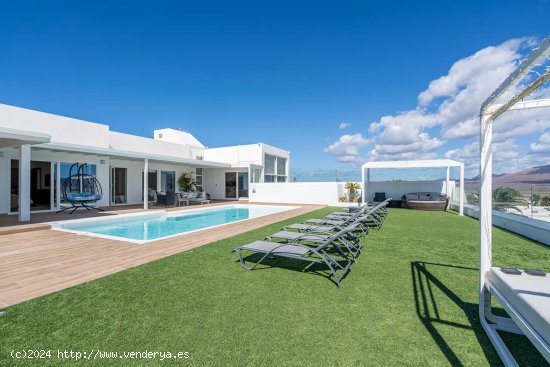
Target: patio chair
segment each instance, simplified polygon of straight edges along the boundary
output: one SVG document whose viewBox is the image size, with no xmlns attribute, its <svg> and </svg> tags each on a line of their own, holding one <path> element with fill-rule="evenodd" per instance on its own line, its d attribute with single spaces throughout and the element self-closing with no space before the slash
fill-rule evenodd
<svg viewBox="0 0 550 367">
<path fill-rule="evenodd" d="M 375 192 L 375 195 L 373 199 L 374 202 L 382 202 L 387 200 L 386 197 L 385 192 Z"/>
<path fill-rule="evenodd" d="M 174 191 L 166 191 L 165 200 L 165 206 L 175 206 L 177 202 L 176 200 L 176 196 Z"/>
<path fill-rule="evenodd" d="M 326 239 L 318 247 L 313 247 L 302 244 L 294 243 L 282 243 L 266 241 L 256 241 L 232 250 L 238 253 L 240 262 L 243 268 L 247 270 L 253 270 L 266 259 L 277 257 L 293 259 L 318 264 L 325 264 L 334 278 L 336 283 L 339 288 L 341 287 L 341 281 L 351 269 L 352 261 L 349 257 L 340 247 L 338 239 L 348 232 L 342 231 L 337 234 Z M 258 261 L 254 262 L 252 266 L 248 266 L 243 257 L 242 251 L 246 251 L 262 255 Z"/>
<path fill-rule="evenodd" d="M 156 191 L 152 189 L 148 189 L 148 199 L 149 205 L 158 205 L 157 202 L 158 198 L 157 193 Z"/>
<path fill-rule="evenodd" d="M 188 196 L 189 203 L 193 203 L 208 204 L 211 202 L 209 201 L 211 200 L 207 199 L 206 194 L 205 192 L 192 192 L 194 193 L 190 193 L 189 198 Z"/>
<path fill-rule="evenodd" d="M 320 232 L 322 231 L 300 232 L 296 232 L 283 230 L 266 237 L 266 240 L 270 241 L 277 240 L 283 240 L 287 242 L 298 243 L 313 243 L 315 244 L 322 243 L 331 237 L 336 237 L 339 242 L 345 247 L 355 260 L 361 252 L 362 248 L 360 241 L 360 236 L 356 231 L 358 230 L 364 233 L 363 225 L 359 220 L 351 225 L 347 226 L 336 233 L 332 231 Z M 368 234 L 368 228 L 366 230 Z"/>
</svg>

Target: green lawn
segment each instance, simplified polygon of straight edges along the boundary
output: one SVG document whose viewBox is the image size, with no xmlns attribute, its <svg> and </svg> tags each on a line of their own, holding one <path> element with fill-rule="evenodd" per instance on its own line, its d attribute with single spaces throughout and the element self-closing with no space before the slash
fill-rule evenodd
<svg viewBox="0 0 550 367">
<path fill-rule="evenodd" d="M 6 316 L 0 318 L 0 366 L 34 365 L 167 366 L 177 365 L 208 366 L 393 366 L 473 366 L 500 365 L 499 359 L 479 325 L 477 309 L 478 259 L 478 221 L 452 213 L 416 211 L 393 209 L 381 231 L 372 233 L 364 239 L 364 251 L 339 290 L 331 281 L 315 273 L 301 271 L 298 264 L 284 265 L 252 271 L 242 269 L 231 249 L 275 232 L 284 224 L 320 216 L 335 210 L 328 208 L 256 230 L 8 308 Z M 23 349 L 132 351 L 151 351 L 190 352 L 189 360 L 164 360 L 122 359 L 94 361 L 60 361 L 55 353 L 50 360 L 16 360 L 9 357 L 10 351 Z M 550 250 L 544 246 L 507 232 L 494 229 L 494 261 L 496 265 L 532 267 L 550 271 Z M 547 365 L 523 336 L 507 335 L 506 340 L 522 366 Z"/>
</svg>

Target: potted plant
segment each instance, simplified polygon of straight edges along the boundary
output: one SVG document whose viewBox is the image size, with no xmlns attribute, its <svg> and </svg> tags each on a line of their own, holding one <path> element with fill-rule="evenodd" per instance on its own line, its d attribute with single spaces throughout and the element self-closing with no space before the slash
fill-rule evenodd
<svg viewBox="0 0 550 367">
<path fill-rule="evenodd" d="M 344 187 L 347 191 L 348 189 L 348 201 L 350 202 L 354 202 L 356 198 L 357 193 L 361 188 L 361 187 L 359 183 L 351 182 L 347 182 Z"/>
<path fill-rule="evenodd" d="M 179 187 L 181 191 L 186 192 L 188 192 L 195 191 L 196 187 L 196 183 L 195 182 L 192 178 L 192 173 L 188 172 L 189 173 L 183 173 L 179 178 L 177 182 Z"/>
</svg>

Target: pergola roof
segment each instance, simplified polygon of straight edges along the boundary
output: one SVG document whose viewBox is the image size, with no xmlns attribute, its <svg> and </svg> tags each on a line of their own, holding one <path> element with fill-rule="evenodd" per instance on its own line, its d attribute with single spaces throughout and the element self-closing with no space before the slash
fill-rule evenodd
<svg viewBox="0 0 550 367">
<path fill-rule="evenodd" d="M 370 161 L 362 165 L 363 170 L 365 168 L 427 168 L 450 167 L 460 167 L 464 166 L 464 163 L 457 161 L 446 159 L 440 159 L 436 160 L 414 160 L 392 161 Z"/>
</svg>

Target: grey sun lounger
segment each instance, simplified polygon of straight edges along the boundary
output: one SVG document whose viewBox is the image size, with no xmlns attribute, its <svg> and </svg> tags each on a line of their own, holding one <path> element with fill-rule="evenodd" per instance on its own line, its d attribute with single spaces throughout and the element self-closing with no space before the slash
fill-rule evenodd
<svg viewBox="0 0 550 367">
<path fill-rule="evenodd" d="M 282 231 L 286 231 L 293 230 L 300 232 L 307 232 L 328 233 L 332 233 L 337 232 L 345 228 L 347 226 L 335 225 L 320 225 L 312 224 L 297 223 L 282 227 Z M 347 225 L 351 226 L 355 223 L 359 224 L 355 227 L 355 232 L 357 232 L 361 235 L 367 235 L 369 231 L 369 227 L 363 217 L 359 217 L 355 222 L 353 222 Z"/>
<path fill-rule="evenodd" d="M 284 243 L 265 241 L 256 241 L 232 250 L 238 253 L 240 262 L 243 268 L 247 270 L 253 270 L 267 258 L 277 257 L 294 259 L 312 263 L 322 264 L 326 265 L 333 277 L 338 287 L 341 288 L 341 281 L 351 269 L 352 261 L 346 253 L 341 249 L 338 239 L 348 232 L 340 231 L 338 234 L 331 236 L 315 247 L 305 245 L 296 243 Z M 252 262 L 252 266 L 247 265 L 243 256 L 243 251 L 247 251 L 252 253 L 263 254 L 257 262 Z"/>
<path fill-rule="evenodd" d="M 362 226 L 362 222 L 357 222 L 348 226 L 340 231 L 343 235 L 339 236 L 340 233 L 320 232 L 307 232 L 305 233 L 282 230 L 267 237 L 266 239 L 270 241 L 277 240 L 282 240 L 295 243 L 313 243 L 315 244 L 322 243 L 331 237 L 337 237 L 337 241 L 339 241 L 343 247 L 347 249 L 354 259 L 361 253 L 362 247 L 360 243 L 360 236 L 354 232 Z"/>
<path fill-rule="evenodd" d="M 343 227 L 354 222 L 359 218 L 362 218 L 363 221 L 368 222 L 373 225 L 380 229 L 383 223 L 383 219 L 377 216 L 376 212 L 380 206 L 386 204 L 380 204 L 372 208 L 371 208 L 365 212 L 359 212 L 351 216 L 338 219 L 331 218 L 315 219 L 310 219 L 305 221 L 304 224 L 330 225 L 331 226 L 339 226 Z"/>
</svg>

